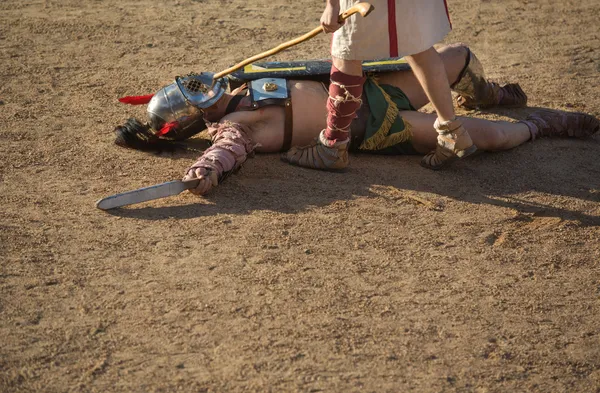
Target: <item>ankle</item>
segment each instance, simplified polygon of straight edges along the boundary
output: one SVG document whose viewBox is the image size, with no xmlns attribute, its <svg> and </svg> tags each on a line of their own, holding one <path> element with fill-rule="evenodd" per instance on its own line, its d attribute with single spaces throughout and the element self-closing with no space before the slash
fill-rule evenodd
<svg viewBox="0 0 600 393">
<path fill-rule="evenodd" d="M 350 141 L 350 134 L 347 132 L 342 132 L 340 131 L 334 132 L 327 129 L 322 131 L 319 135 L 319 139 L 323 145 L 330 147 L 336 147 L 341 145 L 346 144 Z"/>
<path fill-rule="evenodd" d="M 534 141 L 539 137 L 540 131 L 538 127 L 532 122 L 527 120 L 522 120 L 519 122 L 525 124 L 528 128 L 530 135 L 530 141 Z"/>
<path fill-rule="evenodd" d="M 439 116 L 434 123 L 434 127 L 437 132 L 445 134 L 448 133 L 453 133 L 459 130 L 462 126 L 462 122 L 455 117 L 449 120 L 445 120 Z"/>
</svg>

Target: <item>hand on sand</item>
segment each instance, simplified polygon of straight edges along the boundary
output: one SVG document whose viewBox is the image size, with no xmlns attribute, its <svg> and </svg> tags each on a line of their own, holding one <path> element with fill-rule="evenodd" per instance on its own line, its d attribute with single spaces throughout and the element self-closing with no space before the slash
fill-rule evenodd
<svg viewBox="0 0 600 393">
<path fill-rule="evenodd" d="M 217 175 L 214 171 L 210 171 L 204 168 L 194 168 L 189 170 L 187 174 L 184 176 L 183 181 L 195 179 L 199 179 L 200 181 L 197 187 L 189 190 L 192 193 L 196 195 L 203 195 L 207 193 L 212 187 L 216 187 L 218 184 L 218 179 Z"/>
</svg>

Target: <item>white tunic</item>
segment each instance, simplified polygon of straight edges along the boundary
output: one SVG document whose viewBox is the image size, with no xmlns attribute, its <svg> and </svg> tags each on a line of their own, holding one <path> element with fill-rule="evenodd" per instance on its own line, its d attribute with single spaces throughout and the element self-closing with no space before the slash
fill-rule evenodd
<svg viewBox="0 0 600 393">
<path fill-rule="evenodd" d="M 374 9 L 366 18 L 357 13 L 350 17 L 342 27 L 334 33 L 331 50 L 332 56 L 347 60 L 366 60 L 405 56 L 419 53 L 428 49 L 443 39 L 451 29 L 451 25 L 445 0 L 365 0 L 373 5 Z M 340 8 L 341 12 L 360 2 L 359 0 L 340 0 Z"/>
</svg>

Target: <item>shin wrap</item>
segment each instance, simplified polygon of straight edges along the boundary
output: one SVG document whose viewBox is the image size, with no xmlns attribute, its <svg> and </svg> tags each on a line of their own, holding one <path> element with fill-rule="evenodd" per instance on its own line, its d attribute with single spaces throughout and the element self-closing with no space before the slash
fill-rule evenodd
<svg viewBox="0 0 600 393">
<path fill-rule="evenodd" d="M 329 95 L 327 103 L 328 116 L 327 121 L 327 128 L 324 134 L 327 143 L 332 145 L 338 142 L 346 142 L 349 138 L 349 128 L 356 114 L 362 103 L 361 97 L 365 80 L 364 76 L 357 76 L 345 74 L 332 65 L 330 77 L 331 81 L 329 88 Z"/>
<path fill-rule="evenodd" d="M 540 137 L 561 137 L 584 138 L 591 136 L 600 131 L 600 120 L 594 116 L 589 114 L 578 112 L 570 112 L 558 110 L 546 109 L 539 109 L 529 115 L 526 120 L 521 120 L 529 129 L 532 141 Z"/>
<path fill-rule="evenodd" d="M 519 84 L 507 84 L 501 87 L 498 83 L 487 81 L 483 67 L 480 61 L 470 49 L 466 48 L 468 52 L 465 66 L 461 72 L 456 82 L 451 85 L 452 90 L 459 94 L 457 101 L 458 105 L 468 109 L 487 108 L 495 106 L 516 107 L 525 107 L 527 104 L 527 96 Z"/>
<path fill-rule="evenodd" d="M 204 151 L 201 157 L 188 169 L 187 173 L 200 168 L 204 169 L 209 176 L 216 177 L 220 183 L 227 175 L 240 168 L 247 158 L 258 145 L 253 143 L 250 137 L 250 131 L 247 126 L 237 123 L 226 121 L 226 122 L 217 124 L 217 123 L 208 124 L 208 131 L 213 143 L 211 147 Z"/>
</svg>

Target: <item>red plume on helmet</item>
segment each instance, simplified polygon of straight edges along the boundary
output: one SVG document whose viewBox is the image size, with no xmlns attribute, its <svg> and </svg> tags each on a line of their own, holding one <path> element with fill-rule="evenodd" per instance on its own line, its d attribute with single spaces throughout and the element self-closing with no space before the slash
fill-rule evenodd
<svg viewBox="0 0 600 393">
<path fill-rule="evenodd" d="M 155 94 L 149 94 L 151 95 L 133 96 L 128 96 L 117 99 L 122 103 L 133 105 L 141 105 L 148 104 L 154 95 Z"/>
</svg>

